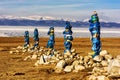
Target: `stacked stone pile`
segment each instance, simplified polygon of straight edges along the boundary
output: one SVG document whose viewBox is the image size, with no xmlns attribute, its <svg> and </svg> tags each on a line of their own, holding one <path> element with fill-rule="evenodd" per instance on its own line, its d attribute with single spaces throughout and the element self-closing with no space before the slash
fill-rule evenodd
<svg viewBox="0 0 120 80">
<path fill-rule="evenodd" d="M 113 58 L 111 54 L 110 54 L 105 50 L 101 51 L 99 55 L 93 58 L 89 55 L 85 56 L 80 56 L 80 54 L 76 53 L 76 50 L 75 49 L 71 50 L 71 53 L 68 52 L 64 53 L 56 50 L 44 48 L 44 47 L 37 48 L 33 50 L 32 51 L 30 46 L 26 47 L 28 48 L 21 47 L 23 46 L 19 46 L 16 48 L 12 48 L 10 52 L 12 54 L 23 54 L 27 53 L 29 54 L 30 52 L 30 56 L 28 56 L 23 60 L 34 59 L 36 60 L 35 66 L 43 65 L 48 64 L 56 64 L 55 68 L 54 69 L 56 73 L 67 72 L 77 72 L 83 70 L 88 69 L 88 68 L 92 70 L 92 71 L 88 72 L 91 74 L 88 76 L 89 80 L 95 80 L 99 78 L 101 78 L 100 80 L 106 80 L 111 76 L 115 76 L 119 77 L 120 75 L 120 55 L 119 55 L 115 58 Z"/>
<path fill-rule="evenodd" d="M 98 58 L 98 62 L 99 60 L 100 62 L 99 66 L 97 66 L 93 67 L 93 69 L 91 73 L 90 71 L 91 75 L 89 76 L 89 80 L 108 80 L 113 77 L 117 79 L 116 80 L 118 79 L 116 78 L 120 78 L 120 55 L 119 55 L 115 58 L 113 60 L 112 55 L 108 54 L 107 51 L 103 50 L 105 51 L 101 51 L 100 55 L 98 57 L 97 55 L 96 62 Z"/>
</svg>

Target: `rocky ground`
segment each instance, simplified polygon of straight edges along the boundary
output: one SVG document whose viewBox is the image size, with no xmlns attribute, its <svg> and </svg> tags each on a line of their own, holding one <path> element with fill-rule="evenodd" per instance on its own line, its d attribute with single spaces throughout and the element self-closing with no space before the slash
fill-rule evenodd
<svg viewBox="0 0 120 80">
<path fill-rule="evenodd" d="M 109 74 L 105 71 L 108 64 L 104 64 L 107 62 L 103 61 L 100 61 L 101 64 L 97 64 L 99 63 L 94 61 L 93 62 L 96 63 L 98 63 L 92 66 L 91 64 L 91 67 L 85 66 L 86 65 L 89 63 L 90 65 L 90 61 L 92 62 L 92 60 L 90 57 L 86 57 L 88 54 L 88 52 L 91 52 L 91 46 L 90 39 L 88 38 L 75 38 L 73 42 L 73 49 L 76 49 L 76 55 L 79 55 L 79 58 L 83 57 L 83 61 L 84 63 L 81 62 L 81 64 L 76 61 L 79 60 L 79 61 L 81 60 L 76 58 L 76 57 L 72 56 L 72 61 L 73 59 L 72 63 L 70 58 L 70 60 L 64 60 L 68 57 L 64 56 L 60 56 L 58 61 L 49 63 L 47 64 L 42 64 L 38 62 L 37 67 L 35 64 L 37 60 L 35 59 L 31 59 L 31 57 L 34 53 L 32 52 L 24 51 L 22 52 L 16 51 L 18 46 L 22 46 L 24 43 L 24 38 L 22 37 L 17 37 L 5 38 L 1 37 L 0 40 L 0 64 L 1 62 L 0 69 L 0 80 L 90 80 L 88 79 L 95 80 L 97 79 L 102 80 L 116 80 L 120 79 L 120 76 L 118 75 L 112 76 L 108 76 Z M 102 50 L 107 50 L 107 54 L 111 55 L 113 57 L 111 58 L 110 56 L 106 58 L 108 58 L 112 59 L 114 58 L 118 55 L 120 54 L 120 38 L 102 38 Z M 64 51 L 63 40 L 62 38 L 58 38 L 56 39 L 55 48 L 56 50 L 61 52 L 62 53 Z M 40 46 L 45 47 L 47 43 L 48 38 L 40 38 Z M 59 62 L 63 64 L 61 72 L 59 69 L 56 69 L 62 66 L 59 66 Z M 119 67 L 115 67 L 116 70 L 120 70 L 120 68 Z M 30 38 L 31 44 L 33 44 L 33 40 L 31 39 Z M 27 59 L 25 58 L 29 56 L 30 56 L 30 58 Z M 104 65 L 104 67 L 102 66 L 100 65 Z M 71 59 L 71 56 L 67 56 L 70 57 Z M 101 55 L 104 56 L 104 55 L 105 54 Z M 76 68 L 77 70 L 77 71 L 75 70 Z M 48 51 L 47 48 L 46 50 Z M 40 56 L 41 58 L 41 53 Z M 105 58 L 107 57 L 103 57 Z M 49 60 L 48 62 L 50 62 Z M 73 68 L 74 66 L 74 70 Z M 79 71 L 78 69 L 79 67 Z M 11 51 L 13 52 L 10 52 Z M 37 55 L 38 57 L 38 54 Z M 79 64 L 81 65 L 78 65 Z"/>
</svg>

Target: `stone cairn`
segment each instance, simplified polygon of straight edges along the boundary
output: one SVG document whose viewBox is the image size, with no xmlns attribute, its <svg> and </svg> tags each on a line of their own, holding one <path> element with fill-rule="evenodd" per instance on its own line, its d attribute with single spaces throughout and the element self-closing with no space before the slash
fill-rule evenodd
<svg viewBox="0 0 120 80">
<path fill-rule="evenodd" d="M 90 69 L 93 71 L 87 72 L 91 74 L 88 77 L 89 80 L 109 80 L 108 76 L 109 77 L 115 76 L 120 77 L 120 55 L 119 55 L 115 58 L 113 59 L 112 55 L 111 55 L 105 50 L 101 51 L 99 56 L 97 56 L 94 58 L 93 59 L 91 55 L 85 56 L 80 56 L 80 54 L 76 53 L 76 49 L 72 49 L 70 55 L 69 52 L 65 54 L 64 53 L 57 50 L 49 49 L 43 47 L 37 48 L 36 48 L 33 50 L 31 50 L 32 46 L 25 47 L 19 46 L 16 48 L 12 48 L 10 52 L 10 54 L 23 54 L 30 53 L 33 55 L 30 55 L 24 58 L 25 61 L 29 59 L 35 59 L 36 61 L 34 65 L 36 66 L 50 64 L 56 64 L 56 65 L 54 69 L 55 73 L 70 72 L 78 72 L 89 68 Z"/>
<path fill-rule="evenodd" d="M 89 30 L 91 34 L 92 38 L 91 36 L 92 47 L 91 49 L 93 52 L 92 56 L 93 58 L 98 55 L 99 55 L 99 54 L 101 50 L 101 46 L 100 33 L 100 24 L 98 15 L 96 11 L 94 11 L 92 17 L 91 15 L 91 19 L 89 21 L 90 25 Z"/>
</svg>

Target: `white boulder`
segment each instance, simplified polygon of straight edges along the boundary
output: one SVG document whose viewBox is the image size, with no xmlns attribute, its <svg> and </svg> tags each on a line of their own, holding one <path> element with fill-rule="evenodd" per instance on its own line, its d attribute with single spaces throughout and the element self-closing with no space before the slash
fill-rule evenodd
<svg viewBox="0 0 120 80">
<path fill-rule="evenodd" d="M 73 70 L 73 66 L 66 66 L 64 70 L 66 72 L 71 72 Z"/>
<path fill-rule="evenodd" d="M 102 56 L 104 56 L 108 54 L 107 50 L 102 50 L 99 55 Z"/>
<path fill-rule="evenodd" d="M 75 67 L 74 67 L 76 71 L 83 70 L 85 69 L 85 66 L 81 65 L 75 65 Z"/>
<path fill-rule="evenodd" d="M 57 64 L 55 68 L 58 69 L 63 69 L 64 68 L 66 64 L 65 60 L 60 60 Z"/>
<path fill-rule="evenodd" d="M 93 59 L 93 60 L 98 62 L 102 61 L 102 57 L 98 55 L 99 56 L 95 56 Z"/>
<path fill-rule="evenodd" d="M 97 76 L 97 80 L 109 80 L 109 78 L 103 75 L 99 76 Z"/>
</svg>

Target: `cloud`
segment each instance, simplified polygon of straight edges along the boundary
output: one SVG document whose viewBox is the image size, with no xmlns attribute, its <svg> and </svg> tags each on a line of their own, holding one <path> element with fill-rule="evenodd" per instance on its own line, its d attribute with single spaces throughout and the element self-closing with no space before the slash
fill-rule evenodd
<svg viewBox="0 0 120 80">
<path fill-rule="evenodd" d="M 93 0 L 95 1 L 91 0 L 1 0 L 0 7 L 0 15 L 8 15 L 6 14 L 13 15 L 34 15 L 49 16 L 62 17 L 71 18 L 79 20 L 84 20 L 82 19 L 90 18 L 90 17 L 92 13 L 92 11 L 96 10 L 99 14 L 100 18 L 111 21 L 120 21 L 119 12 L 120 14 L 120 7 L 117 2 L 115 2 L 112 0 L 108 1 L 102 0 Z M 113 2 L 114 4 L 111 3 Z"/>
</svg>

